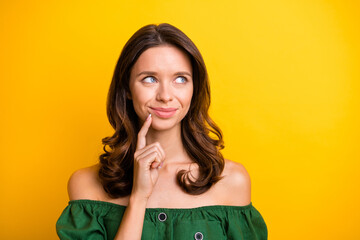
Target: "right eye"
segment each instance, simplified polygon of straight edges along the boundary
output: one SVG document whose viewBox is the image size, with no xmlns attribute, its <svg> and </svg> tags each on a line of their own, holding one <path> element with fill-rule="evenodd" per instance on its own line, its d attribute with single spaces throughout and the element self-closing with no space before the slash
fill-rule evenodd
<svg viewBox="0 0 360 240">
<path fill-rule="evenodd" d="M 143 82 L 148 83 L 155 83 L 156 81 L 157 80 L 153 77 L 149 76 L 145 78 L 144 77 Z"/>
</svg>

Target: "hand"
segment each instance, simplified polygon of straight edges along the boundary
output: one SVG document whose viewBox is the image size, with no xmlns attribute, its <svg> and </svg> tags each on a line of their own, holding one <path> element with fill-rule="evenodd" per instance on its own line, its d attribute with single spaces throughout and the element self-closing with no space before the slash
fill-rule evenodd
<svg viewBox="0 0 360 240">
<path fill-rule="evenodd" d="M 138 136 L 136 150 L 134 154 L 134 174 L 132 194 L 136 195 L 137 197 L 141 197 L 147 200 L 150 196 L 152 192 L 153 188 L 157 181 L 158 177 L 158 170 L 162 165 L 165 158 L 165 153 L 161 146 L 158 142 L 148 145 L 146 145 L 146 135 L 153 119 L 150 114 L 139 131 Z"/>
</svg>

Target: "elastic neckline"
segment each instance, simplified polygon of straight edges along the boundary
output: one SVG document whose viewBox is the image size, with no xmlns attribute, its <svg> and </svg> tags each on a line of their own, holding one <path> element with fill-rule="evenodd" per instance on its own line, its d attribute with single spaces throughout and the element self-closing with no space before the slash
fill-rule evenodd
<svg viewBox="0 0 360 240">
<path fill-rule="evenodd" d="M 213 210 L 217 210 L 215 209 L 224 210 L 244 210 L 249 209 L 253 207 L 252 202 L 250 202 L 250 204 L 242 206 L 224 205 L 210 205 L 192 208 L 146 208 L 146 211 L 156 211 L 163 210 L 168 212 L 171 211 L 192 211 Z M 104 205 L 116 207 L 124 209 L 126 209 L 127 206 L 105 201 L 86 199 L 79 199 L 75 200 L 71 200 L 67 203 L 69 204 L 80 203 L 78 204 L 85 203 L 101 205 Z"/>
</svg>

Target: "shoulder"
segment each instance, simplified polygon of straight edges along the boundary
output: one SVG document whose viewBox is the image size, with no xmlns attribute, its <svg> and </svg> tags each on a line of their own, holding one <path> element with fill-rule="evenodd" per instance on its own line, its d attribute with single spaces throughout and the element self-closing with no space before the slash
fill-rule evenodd
<svg viewBox="0 0 360 240">
<path fill-rule="evenodd" d="M 251 182 L 249 174 L 244 166 L 240 163 L 227 159 L 225 159 L 225 164 L 224 169 L 222 175 L 224 178 L 220 181 L 222 186 L 221 185 L 222 196 L 225 197 L 226 205 L 247 205 L 251 203 Z"/>
<path fill-rule="evenodd" d="M 79 169 L 72 173 L 68 181 L 68 185 L 67 186 L 69 198 L 70 200 L 85 199 L 97 200 L 102 192 L 102 186 L 99 180 L 98 175 L 98 164 L 92 166 Z"/>
<path fill-rule="evenodd" d="M 224 168 L 223 175 L 227 177 L 233 181 L 238 184 L 250 184 L 250 178 L 249 174 L 246 169 L 241 163 L 237 162 L 227 159 L 225 159 L 225 164 Z"/>
</svg>

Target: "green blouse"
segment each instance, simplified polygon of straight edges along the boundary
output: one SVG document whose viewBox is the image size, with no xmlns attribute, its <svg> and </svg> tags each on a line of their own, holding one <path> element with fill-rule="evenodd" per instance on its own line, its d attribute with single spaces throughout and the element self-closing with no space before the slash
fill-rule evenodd
<svg viewBox="0 0 360 240">
<path fill-rule="evenodd" d="M 216 205 L 193 208 L 146 208 L 142 234 L 142 240 L 185 240 L 189 239 L 202 240 L 208 239 L 217 240 L 227 240 L 231 239 L 242 240 L 263 240 L 267 239 L 267 227 L 260 213 L 254 207 L 251 202 L 248 206 L 234 206 Z M 56 226 L 57 233 L 61 240 L 88 239 L 86 240 L 103 239 L 114 239 L 124 213 L 126 206 L 108 202 L 82 199 L 70 201 L 57 221 Z"/>
</svg>

